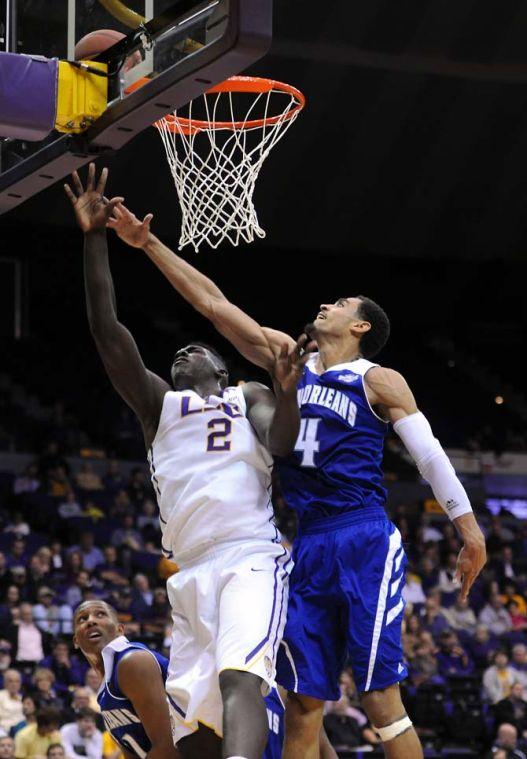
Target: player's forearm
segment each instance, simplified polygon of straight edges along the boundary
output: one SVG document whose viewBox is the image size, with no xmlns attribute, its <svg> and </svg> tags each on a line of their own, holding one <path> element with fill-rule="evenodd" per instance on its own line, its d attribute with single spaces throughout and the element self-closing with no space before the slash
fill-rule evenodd
<svg viewBox="0 0 527 759">
<path fill-rule="evenodd" d="M 208 278 L 162 243 L 162 242 L 151 233 L 143 250 L 185 300 L 197 310 L 208 318 L 212 318 L 212 309 L 214 300 L 218 301 L 227 300 L 220 289 Z"/>
<path fill-rule="evenodd" d="M 116 309 L 115 293 L 109 264 L 107 244 L 105 231 L 99 231 L 85 234 L 84 255 L 84 273 L 87 314 L 91 331 L 95 338 L 110 336 L 118 323 Z"/>
<path fill-rule="evenodd" d="M 286 457 L 293 451 L 298 437 L 300 425 L 300 415 L 298 405 L 296 392 L 293 394 L 289 393 L 285 394 L 279 388 L 275 388 L 277 403 L 270 426 L 268 438 L 268 448 L 272 455 L 282 457 Z"/>
</svg>

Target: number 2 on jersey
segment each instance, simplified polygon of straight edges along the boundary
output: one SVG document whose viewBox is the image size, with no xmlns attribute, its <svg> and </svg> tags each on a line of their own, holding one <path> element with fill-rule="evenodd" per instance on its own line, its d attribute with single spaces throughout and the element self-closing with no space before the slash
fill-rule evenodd
<svg viewBox="0 0 527 759">
<path fill-rule="evenodd" d="M 207 437 L 207 452 L 222 452 L 230 451 L 231 446 L 231 442 L 229 438 L 232 430 L 232 424 L 230 420 L 222 418 L 216 418 L 209 421 L 207 425 L 208 429 L 214 430 Z"/>
<path fill-rule="evenodd" d="M 315 453 L 319 451 L 320 443 L 317 438 L 319 425 L 321 420 L 320 418 L 315 418 L 311 419 L 301 419 L 299 435 L 295 445 L 295 451 L 303 452 L 301 466 L 316 466 L 314 457 Z"/>
</svg>

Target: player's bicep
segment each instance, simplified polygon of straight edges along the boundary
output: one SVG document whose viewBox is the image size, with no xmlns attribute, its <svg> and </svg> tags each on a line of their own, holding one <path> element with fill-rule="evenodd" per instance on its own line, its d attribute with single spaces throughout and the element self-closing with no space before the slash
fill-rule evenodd
<svg viewBox="0 0 527 759">
<path fill-rule="evenodd" d="M 118 671 L 119 686 L 132 703 L 153 747 L 160 746 L 165 746 L 167 750 L 171 749 L 170 757 L 174 750 L 173 746 L 169 713 L 164 684 L 160 668 L 158 663 L 152 654 L 146 651 L 134 651 L 119 662 Z"/>
<path fill-rule="evenodd" d="M 256 433 L 261 443 L 269 449 L 269 436 L 277 403 L 276 398 L 272 391 L 263 384 L 255 382 L 250 382 L 243 386 L 244 395 L 247 405 L 247 417 Z"/>
<path fill-rule="evenodd" d="M 418 411 L 414 396 L 403 376 L 396 371 L 379 366 L 371 369 L 365 374 L 365 384 L 369 402 L 373 406 L 377 406 L 382 411 L 382 416 L 392 423 Z"/>
</svg>

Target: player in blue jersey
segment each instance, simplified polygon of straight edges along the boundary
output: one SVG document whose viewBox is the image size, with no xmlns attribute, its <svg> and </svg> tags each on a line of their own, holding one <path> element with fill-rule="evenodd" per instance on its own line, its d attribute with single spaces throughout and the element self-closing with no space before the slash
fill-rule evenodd
<svg viewBox="0 0 527 759">
<path fill-rule="evenodd" d="M 165 691 L 168 663 L 166 658 L 140 643 L 131 642 L 123 635 L 123 627 L 119 622 L 115 610 L 104 601 L 92 600 L 82 603 L 77 609 L 74 616 L 74 645 L 83 652 L 91 667 L 102 677 L 102 684 L 97 697 L 106 728 L 120 747 L 126 759 L 176 759 L 179 755 L 173 743 L 168 704 Z"/>
<path fill-rule="evenodd" d="M 85 602 L 78 607 L 74 619 L 74 644 L 83 652 L 90 664 L 102 676 L 102 684 L 97 698 L 106 728 L 120 747 L 126 758 L 152 759 L 156 757 L 178 757 L 177 750 L 173 748 L 168 708 L 166 703 L 165 684 L 169 662 L 165 657 L 140 643 L 129 641 L 123 634 L 123 627 L 118 621 L 115 609 L 103 601 L 94 600 Z M 277 688 L 272 688 L 265 700 L 269 731 L 268 741 L 262 759 L 281 759 L 284 736 L 284 705 Z M 219 757 L 218 743 L 211 743 L 206 754 Z"/>
<path fill-rule="evenodd" d="M 287 690 L 285 759 L 316 759 L 319 755 L 319 739 L 325 699 L 339 699 L 338 676 L 348 656 L 363 705 L 390 759 L 420 759 L 424 753 L 400 698 L 399 682 L 407 676 L 401 644 L 401 627 L 404 605 L 402 594 L 406 560 L 399 531 L 386 517 L 381 463 L 385 435 L 391 422 L 464 542 L 457 563 L 464 598 L 486 561 L 485 544 L 465 491 L 424 415 L 419 410 L 407 382 L 398 372 L 370 362 L 388 340 L 390 325 L 385 312 L 373 301 L 365 296 L 341 297 L 334 303 L 324 304 L 306 332 L 317 342 L 318 351 L 307 364 L 297 390 L 302 426 L 294 453 L 279 464 L 284 497 L 299 515 L 299 536 L 295 544 L 288 616 L 277 679 Z M 262 327 L 228 300 L 212 281 L 171 251 L 150 232 L 150 214 L 142 222 L 121 206 L 118 219 L 109 223 L 126 243 L 143 249 L 181 295 L 216 327 L 247 359 L 271 372 L 278 353 L 295 342 L 286 334 Z"/>
</svg>

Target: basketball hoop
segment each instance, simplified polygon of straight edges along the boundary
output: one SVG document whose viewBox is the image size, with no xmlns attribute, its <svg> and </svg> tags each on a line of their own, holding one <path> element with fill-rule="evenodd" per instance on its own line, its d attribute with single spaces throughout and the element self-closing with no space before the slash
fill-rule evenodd
<svg viewBox="0 0 527 759">
<path fill-rule="evenodd" d="M 272 149 L 285 134 L 305 105 L 304 95 L 293 86 L 269 79 L 235 76 L 209 89 L 203 96 L 188 104 L 184 116 L 179 110 L 155 123 L 163 141 L 182 211 L 182 224 L 179 249 L 191 244 L 196 251 L 205 242 L 216 249 L 225 238 L 236 246 L 243 240 L 250 244 L 257 236 L 264 239 L 265 233 L 259 224 L 253 200 L 255 186 L 261 167 Z"/>
</svg>

